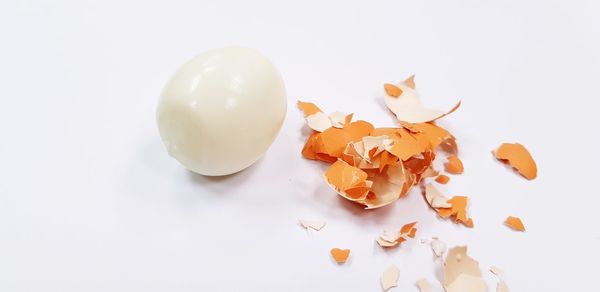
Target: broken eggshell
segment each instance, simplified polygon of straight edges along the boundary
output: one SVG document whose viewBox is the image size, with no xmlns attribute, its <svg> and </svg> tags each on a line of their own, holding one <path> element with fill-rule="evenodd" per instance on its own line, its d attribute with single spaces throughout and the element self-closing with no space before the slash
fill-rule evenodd
<svg viewBox="0 0 600 292">
<path fill-rule="evenodd" d="M 251 165 L 264 154 L 275 138 L 284 121 L 287 104 L 285 87 L 281 76 L 273 64 L 264 56 L 255 50 L 241 47 L 226 47 L 205 52 L 191 59 L 178 69 L 164 87 L 157 109 L 157 120 L 160 134 L 169 154 L 190 170 L 203 175 L 215 176 L 235 173 Z"/>
<path fill-rule="evenodd" d="M 414 238 L 418 229 L 414 226 L 418 223 L 416 221 L 403 225 L 400 230 L 385 230 L 384 233 L 377 238 L 376 241 L 380 246 L 385 248 L 388 247 L 394 247 L 399 245 L 403 242 L 410 238 Z"/>
<path fill-rule="evenodd" d="M 414 80 L 414 74 L 405 80 L 396 84 L 385 83 L 384 87 L 386 94 L 384 97 L 384 102 L 388 109 L 394 113 L 399 121 L 411 123 L 421 123 L 434 121 L 443 117 L 453 112 L 460 106 L 461 102 L 457 102 L 456 105 L 447 111 L 428 108 L 423 105 L 419 94 L 416 89 L 416 86 Z"/>
<path fill-rule="evenodd" d="M 529 180 L 534 180 L 537 176 L 537 166 L 534 160 L 529 152 L 522 144 L 516 143 L 504 143 L 499 147 L 493 151 L 493 153 L 497 159 L 510 165 L 520 173 L 524 177 Z"/>
<path fill-rule="evenodd" d="M 298 101 L 297 106 L 303 113 L 308 125 L 312 130 L 302 150 L 302 155 L 307 159 L 324 161 L 331 164 L 324 177 L 328 184 L 340 195 L 346 199 L 363 205 L 369 210 L 389 205 L 408 193 L 411 187 L 420 183 L 423 179 L 438 176 L 439 172 L 432 167 L 438 146 L 448 148 L 455 154 L 456 146 L 454 137 L 446 130 L 432 123 L 421 123 L 417 124 L 403 123 L 401 128 L 376 128 L 370 123 L 360 120 L 352 122 L 353 115 L 336 112 L 330 115 L 323 113 L 319 107 L 309 102 Z"/>
<path fill-rule="evenodd" d="M 443 284 L 446 292 L 487 292 L 487 286 L 482 277 L 478 262 L 467 255 L 467 246 L 458 246 L 449 250 L 444 265 L 444 277 Z"/>
<path fill-rule="evenodd" d="M 393 264 L 387 268 L 382 274 L 380 278 L 380 281 L 383 291 L 387 291 L 391 289 L 393 287 L 397 287 L 399 278 L 400 276 L 400 270 Z"/>
</svg>

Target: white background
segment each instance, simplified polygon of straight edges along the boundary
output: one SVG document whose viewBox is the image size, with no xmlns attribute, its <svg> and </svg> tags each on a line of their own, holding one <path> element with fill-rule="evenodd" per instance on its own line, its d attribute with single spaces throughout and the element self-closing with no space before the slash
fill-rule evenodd
<svg viewBox="0 0 600 292">
<path fill-rule="evenodd" d="M 419 220 L 418 238 L 438 236 L 452 245 L 468 245 L 470 255 L 479 260 L 490 291 L 495 291 L 495 279 L 486 269 L 493 264 L 503 268 L 512 291 L 597 291 L 600 233 L 598 222 L 597 126 L 600 70 L 600 7 L 597 1 L 364 1 L 360 4 L 349 1 L 14 1 L 2 0 L 0 10 L 0 291 L 379 291 L 379 274 L 393 262 L 402 270 L 398 291 L 417 291 L 414 282 L 422 276 L 438 283 L 442 274 L 429 248 L 416 240 L 385 252 L 373 242 L 382 229 Z M 382 83 L 400 80 L 413 73 L 427 104 L 446 108 L 461 98 L 464 106 L 440 123 L 456 134 L 466 171 L 441 189 L 449 195 L 466 195 L 471 197 L 470 213 L 477 225 L 471 230 L 437 219 L 416 190 L 390 207 L 368 212 L 339 198 L 320 178 L 325 164 L 301 158 L 300 152 L 307 130 L 294 102 L 299 98 L 316 102 L 326 111 L 345 111 L 384 127 L 396 124 L 381 102 Z M 159 93 L 166 80 L 180 64 L 203 50 L 234 44 L 257 48 L 278 66 L 288 89 L 288 115 L 280 134 L 264 158 L 245 171 L 228 177 L 208 178 L 189 173 L 168 156 L 159 138 L 154 115 Z M 494 160 L 490 151 L 504 141 L 526 144 L 539 165 L 539 179 L 527 181 Z M 352 248 L 351 260 L 344 266 L 334 265 L 328 253 L 331 247 Z M 295 224 L 298 218 L 327 220 L 328 224 L 322 232 L 306 232 Z M 528 230 L 524 233 L 513 232 L 501 224 L 507 215 L 521 216 Z"/>
</svg>

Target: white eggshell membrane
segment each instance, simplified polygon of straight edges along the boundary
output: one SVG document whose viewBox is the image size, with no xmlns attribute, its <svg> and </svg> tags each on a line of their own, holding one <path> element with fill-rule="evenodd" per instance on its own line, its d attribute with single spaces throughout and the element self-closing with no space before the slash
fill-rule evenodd
<svg viewBox="0 0 600 292">
<path fill-rule="evenodd" d="M 163 89 L 157 111 L 157 120 L 160 134 L 169 154 L 190 170 L 203 175 L 215 176 L 235 173 L 251 165 L 264 154 L 275 138 L 283 123 L 286 114 L 287 100 L 285 86 L 281 76 L 273 64 L 263 55 L 252 49 L 240 47 L 228 47 L 208 51 L 197 56 L 181 66 L 174 74 Z"/>
</svg>

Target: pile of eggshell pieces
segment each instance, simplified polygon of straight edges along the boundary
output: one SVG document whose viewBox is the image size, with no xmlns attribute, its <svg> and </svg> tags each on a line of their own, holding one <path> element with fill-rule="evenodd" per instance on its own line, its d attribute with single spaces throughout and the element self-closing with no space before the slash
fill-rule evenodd
<svg viewBox="0 0 600 292">
<path fill-rule="evenodd" d="M 353 115 L 336 112 L 328 115 L 313 103 L 299 101 L 298 106 L 303 112 L 308 126 L 313 130 L 302 150 L 302 154 L 306 159 L 319 160 L 331 164 L 324 175 L 326 182 L 341 196 L 348 200 L 364 205 L 366 209 L 373 209 L 389 205 L 408 193 L 413 186 L 420 185 L 424 199 L 441 218 L 449 218 L 468 227 L 473 227 L 473 220 L 467 216 L 468 197 L 464 196 L 447 197 L 437 190 L 433 184 L 424 182 L 424 178 L 434 178 L 438 184 L 447 184 L 450 178 L 433 168 L 433 161 L 442 152 L 446 153 L 445 172 L 451 174 L 461 174 L 464 170 L 462 162 L 458 157 L 455 137 L 443 128 L 437 125 L 435 121 L 453 112 L 461 105 L 459 101 L 448 112 L 427 108 L 422 104 L 414 82 L 414 75 L 397 84 L 384 84 L 384 101 L 387 107 L 398 119 L 400 127 L 378 128 L 363 120 L 352 121 Z M 443 289 L 448 292 L 487 292 L 487 286 L 482 277 L 478 262 L 467 255 L 467 246 L 458 246 L 448 250 L 445 243 L 434 236 L 431 240 L 421 240 L 422 243 L 429 242 L 436 258 L 442 258 L 446 255 L 443 265 Z M 526 179 L 532 180 L 537 177 L 537 166 L 527 149 L 519 143 L 504 143 L 492 152 L 496 159 L 511 166 Z M 399 247 L 404 241 L 415 238 L 417 222 L 411 222 L 396 230 L 385 230 L 375 241 L 383 248 Z M 380 281 L 383 292 L 397 286 L 400 270 L 392 264 L 381 276 Z M 508 216 L 503 224 L 516 231 L 525 231 L 525 226 L 519 217 Z M 501 270 L 491 266 L 490 270 L 498 279 L 496 292 L 509 292 Z M 351 250 L 335 248 L 330 251 L 337 264 L 344 264 Z M 326 223 L 319 221 L 299 221 L 303 228 L 320 230 Z M 420 279 L 415 283 L 421 292 L 430 292 L 432 288 L 427 279 Z"/>
<path fill-rule="evenodd" d="M 385 92 L 384 101 L 389 110 L 394 113 L 399 121 L 400 127 L 375 128 L 371 123 L 362 120 L 352 121 L 353 115 L 336 112 L 328 115 L 313 103 L 299 101 L 298 106 L 303 112 L 308 126 L 313 130 L 302 150 L 302 154 L 306 159 L 318 160 L 332 164 L 324 174 L 326 182 L 341 196 L 348 200 L 364 205 L 366 209 L 374 209 L 389 205 L 408 193 L 411 188 L 417 185 L 425 178 L 438 177 L 440 181 L 447 182 L 448 178 L 434 169 L 432 164 L 439 150 L 448 153 L 449 159 L 446 168 L 449 173 L 462 173 L 462 164 L 456 155 L 457 149 L 455 138 L 450 132 L 436 124 L 435 121 L 453 112 L 460 106 L 460 101 L 448 111 L 435 110 L 426 107 L 422 104 L 414 82 L 414 75 L 400 83 L 384 85 Z M 467 197 L 446 198 L 432 186 L 427 185 L 425 197 L 430 206 L 442 217 L 449 217 L 469 227 L 473 226 L 472 220 L 466 216 Z"/>
</svg>

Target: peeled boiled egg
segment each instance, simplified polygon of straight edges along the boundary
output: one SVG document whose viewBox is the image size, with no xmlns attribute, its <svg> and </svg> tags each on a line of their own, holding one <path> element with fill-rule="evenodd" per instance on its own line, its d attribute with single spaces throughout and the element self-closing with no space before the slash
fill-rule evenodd
<svg viewBox="0 0 600 292">
<path fill-rule="evenodd" d="M 193 58 L 179 68 L 167 83 L 162 92 L 157 110 L 157 119 L 160 135 L 169 154 L 190 170 L 203 175 L 214 176 L 232 174 L 250 166 L 262 156 L 273 142 L 283 123 L 286 114 L 287 100 L 285 86 L 281 76 L 273 64 L 264 56 L 255 50 L 241 47 L 226 47 L 205 52 Z"/>
</svg>

